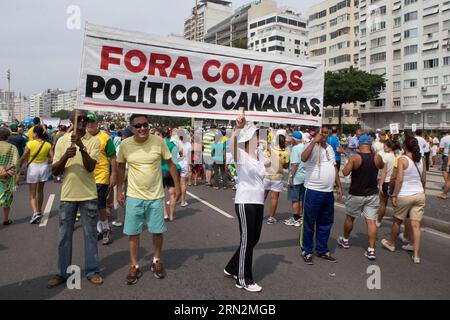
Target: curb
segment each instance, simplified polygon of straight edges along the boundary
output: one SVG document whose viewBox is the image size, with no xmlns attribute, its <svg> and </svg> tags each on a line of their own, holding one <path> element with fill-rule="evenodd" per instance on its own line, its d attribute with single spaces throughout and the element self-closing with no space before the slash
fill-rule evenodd
<svg viewBox="0 0 450 320">
<path fill-rule="evenodd" d="M 450 234 L 450 222 L 448 222 L 434 218 L 430 217 L 424 216 L 422 221 L 421 223 L 422 227 L 427 227 L 443 233 Z M 386 214 L 386 216 L 391 217 L 393 217 L 393 213 L 394 211 L 391 207 L 387 207 Z"/>
</svg>

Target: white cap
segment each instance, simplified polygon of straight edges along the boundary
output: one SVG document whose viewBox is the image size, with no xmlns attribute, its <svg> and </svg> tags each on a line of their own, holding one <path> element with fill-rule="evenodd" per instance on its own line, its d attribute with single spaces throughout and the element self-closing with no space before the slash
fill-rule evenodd
<svg viewBox="0 0 450 320">
<path fill-rule="evenodd" d="M 243 128 L 240 131 L 238 138 L 238 143 L 243 143 L 249 141 L 254 135 L 257 130 L 257 128 L 255 125 L 251 124 L 250 124 L 248 125 L 247 125 Z"/>
<path fill-rule="evenodd" d="M 277 130 L 276 134 L 277 136 L 280 135 L 286 136 L 286 130 L 284 129 L 281 129 Z"/>
<path fill-rule="evenodd" d="M 378 128 L 377 130 L 376 128 L 376 132 L 381 132 L 381 129 Z"/>
</svg>

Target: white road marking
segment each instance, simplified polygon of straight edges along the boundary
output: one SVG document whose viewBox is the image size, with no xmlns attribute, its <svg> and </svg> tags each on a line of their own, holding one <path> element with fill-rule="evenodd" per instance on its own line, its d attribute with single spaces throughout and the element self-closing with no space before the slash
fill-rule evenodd
<svg viewBox="0 0 450 320">
<path fill-rule="evenodd" d="M 434 235 L 442 237 L 446 239 L 450 239 L 450 235 L 448 235 L 444 233 L 431 229 L 426 227 L 427 228 L 422 228 L 423 231 L 427 233 L 430 233 Z"/>
<path fill-rule="evenodd" d="M 55 198 L 55 194 L 50 194 L 44 212 L 41 222 L 39 225 L 39 227 L 46 227 L 48 222 L 50 211 L 51 213 L 52 206 Z"/>
<path fill-rule="evenodd" d="M 217 212 L 223 215 L 228 218 L 233 219 L 234 217 L 222 210 L 221 209 L 216 207 L 208 202 L 203 200 L 195 195 L 189 192 L 186 192 L 189 196 L 199 201 L 205 205 L 211 208 Z"/>
</svg>

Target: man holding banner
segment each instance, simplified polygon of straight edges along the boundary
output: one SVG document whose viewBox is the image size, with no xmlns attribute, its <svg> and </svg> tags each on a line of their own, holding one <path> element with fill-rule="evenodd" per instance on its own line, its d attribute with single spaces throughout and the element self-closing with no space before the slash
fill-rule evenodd
<svg viewBox="0 0 450 320">
<path fill-rule="evenodd" d="M 154 256 L 151 269 L 157 279 L 163 279 L 166 274 L 160 257 L 163 243 L 163 233 L 167 230 L 165 225 L 163 211 L 164 189 L 163 191 L 161 161 L 166 160 L 170 173 L 175 185 L 175 189 L 178 201 L 181 194 L 177 171 L 170 152 L 162 138 L 149 134 L 149 123 L 146 115 L 133 114 L 130 119 L 132 130 L 134 135 L 122 142 L 117 159 L 118 167 L 117 201 L 122 206 L 126 206 L 126 212 L 124 228 L 124 232 L 129 238 L 129 246 L 131 261 L 131 266 L 126 278 L 128 286 L 135 284 L 142 275 L 138 262 L 138 256 L 140 236 L 145 222 L 149 232 L 153 234 Z M 125 176 L 125 167 L 128 163 L 128 182 L 126 204 L 122 188 Z"/>
<path fill-rule="evenodd" d="M 93 172 L 96 166 L 100 151 L 100 139 L 89 134 L 86 130 L 88 119 L 85 111 L 79 110 L 73 110 L 71 120 L 75 128 L 73 134 L 67 134 L 60 138 L 55 148 L 52 169 L 53 176 L 64 175 L 61 195 L 59 231 L 58 260 L 58 275 L 47 283 L 47 287 L 52 288 L 64 284 L 69 276 L 67 269 L 72 263 L 72 240 L 77 210 L 80 211 L 84 234 L 85 246 L 85 272 L 89 281 L 96 285 L 101 285 L 103 280 L 99 273 L 99 262 L 97 244 L 97 215 L 98 211 L 97 198 L 97 190 Z"/>
</svg>

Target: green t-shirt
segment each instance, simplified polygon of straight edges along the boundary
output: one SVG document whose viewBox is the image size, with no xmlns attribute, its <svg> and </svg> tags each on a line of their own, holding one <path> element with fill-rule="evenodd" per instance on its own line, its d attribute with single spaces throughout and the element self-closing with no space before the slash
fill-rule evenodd
<svg viewBox="0 0 450 320">
<path fill-rule="evenodd" d="M 179 152 L 177 146 L 168 138 L 166 138 L 164 139 L 170 152 L 172 156 L 172 160 L 175 164 L 177 170 L 181 170 L 181 166 L 179 165 L 177 160 L 179 155 Z M 167 161 L 163 160 L 162 163 L 162 170 L 163 174 L 165 173 L 169 173 L 169 169 Z"/>
</svg>

